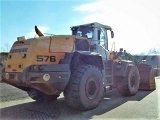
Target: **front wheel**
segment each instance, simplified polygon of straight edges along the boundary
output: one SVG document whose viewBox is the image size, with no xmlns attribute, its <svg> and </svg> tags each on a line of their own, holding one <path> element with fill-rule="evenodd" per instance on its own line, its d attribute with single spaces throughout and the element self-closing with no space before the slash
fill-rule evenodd
<svg viewBox="0 0 160 120">
<path fill-rule="evenodd" d="M 120 77 L 122 76 L 115 77 L 115 82 L 117 89 L 121 95 L 122 94 L 124 96 L 132 96 L 136 94 L 139 88 L 140 81 L 140 77 L 139 72 L 136 66 L 132 65 L 129 65 L 127 69 L 126 76 L 124 77 Z"/>
<path fill-rule="evenodd" d="M 66 99 L 68 104 L 72 107 L 78 109 L 85 110 L 92 109 L 96 107 L 97 107 L 101 100 L 103 95 L 103 83 L 102 74 L 100 70 L 96 67 L 91 65 L 80 65 L 74 72 L 71 76 L 70 80 L 64 92 L 65 99 Z"/>
</svg>

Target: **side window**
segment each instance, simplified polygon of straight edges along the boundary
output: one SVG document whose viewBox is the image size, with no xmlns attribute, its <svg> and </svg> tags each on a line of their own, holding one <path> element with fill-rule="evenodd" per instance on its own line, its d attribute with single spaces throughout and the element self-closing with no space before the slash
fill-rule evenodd
<svg viewBox="0 0 160 120">
<path fill-rule="evenodd" d="M 105 46 L 105 38 L 104 31 L 101 30 L 100 37 L 100 46 L 101 44 L 104 48 Z"/>
<path fill-rule="evenodd" d="M 77 31 L 77 34 L 75 35 L 82 36 L 82 32 L 81 31 Z"/>
<path fill-rule="evenodd" d="M 99 29 L 98 32 L 98 36 L 99 44 L 103 46 L 104 48 L 105 46 L 105 31 L 104 33 L 103 29 Z"/>
</svg>

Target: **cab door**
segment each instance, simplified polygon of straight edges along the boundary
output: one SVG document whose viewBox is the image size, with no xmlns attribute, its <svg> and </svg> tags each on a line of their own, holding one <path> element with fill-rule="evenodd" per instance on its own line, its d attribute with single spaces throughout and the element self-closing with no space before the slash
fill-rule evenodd
<svg viewBox="0 0 160 120">
<path fill-rule="evenodd" d="M 108 59 L 109 55 L 107 54 L 109 53 L 108 48 L 108 42 L 107 31 L 103 28 L 98 28 L 97 31 L 97 38 L 98 42 L 97 47 L 97 52 L 101 54 L 103 59 L 105 60 Z"/>
</svg>

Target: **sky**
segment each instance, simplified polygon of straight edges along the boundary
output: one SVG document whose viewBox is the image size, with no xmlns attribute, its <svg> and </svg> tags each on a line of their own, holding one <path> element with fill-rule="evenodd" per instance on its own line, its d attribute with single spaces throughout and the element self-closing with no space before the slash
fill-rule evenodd
<svg viewBox="0 0 160 120">
<path fill-rule="evenodd" d="M 0 52 L 5 51 L 9 51 L 12 45 L 17 39 L 17 37 L 22 36 L 29 38 L 35 37 L 34 26 L 37 25 L 40 30 L 44 33 L 59 35 L 70 35 L 71 33 L 70 27 L 72 26 L 94 22 L 98 22 L 107 25 L 111 26 L 114 30 L 115 38 L 109 40 L 109 49 L 111 49 L 112 42 L 116 42 L 115 46 L 117 51 L 122 48 L 132 54 L 147 53 L 151 49 L 155 48 L 155 49 L 160 51 L 160 0 L 44 0 L 22 0 L 16 1 L 0 0 L 0 11 L 1 15 L 0 24 Z"/>
</svg>

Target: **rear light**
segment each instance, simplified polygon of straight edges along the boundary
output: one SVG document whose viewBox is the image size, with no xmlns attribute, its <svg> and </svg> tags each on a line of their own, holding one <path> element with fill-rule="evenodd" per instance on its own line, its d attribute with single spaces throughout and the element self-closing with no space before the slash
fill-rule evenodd
<svg viewBox="0 0 160 120">
<path fill-rule="evenodd" d="M 43 66 L 41 65 L 39 65 L 39 69 L 40 71 L 43 70 Z"/>
<path fill-rule="evenodd" d="M 31 67 L 30 65 L 30 70 L 36 70 L 37 66 L 36 65 L 32 65 Z"/>
<path fill-rule="evenodd" d="M 33 65 L 28 68 L 32 71 L 41 71 L 45 68 L 41 65 Z"/>
<path fill-rule="evenodd" d="M 33 70 L 36 70 L 37 68 L 37 66 L 35 64 L 33 67 Z"/>
</svg>

